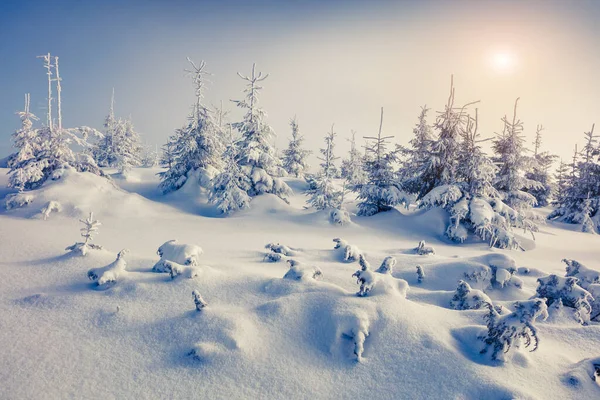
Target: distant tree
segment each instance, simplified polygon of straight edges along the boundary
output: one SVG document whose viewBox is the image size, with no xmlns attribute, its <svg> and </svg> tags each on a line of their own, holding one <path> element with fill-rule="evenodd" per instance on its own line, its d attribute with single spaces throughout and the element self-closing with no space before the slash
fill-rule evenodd
<svg viewBox="0 0 600 400">
<path fill-rule="evenodd" d="M 176 130 L 175 134 L 169 138 L 167 147 L 169 148 L 170 166 L 166 171 L 159 173 L 161 181 L 159 187 L 165 193 L 177 190 L 183 186 L 195 171 L 211 169 L 220 170 L 222 166 L 223 141 L 220 135 L 220 128 L 215 122 L 211 111 L 203 104 L 204 92 L 207 81 L 205 77 L 209 74 L 206 70 L 206 64 L 203 60 L 198 66 L 188 57 L 191 69 L 186 71 L 192 78 L 195 89 L 196 99 L 192 112 L 188 119 L 187 125 L 182 128 Z"/>
<path fill-rule="evenodd" d="M 336 135 L 333 124 L 325 139 L 325 147 L 320 150 L 321 156 L 319 157 L 321 169 L 313 178 L 313 187 L 306 191 L 309 198 L 307 201 L 308 204 L 318 210 L 335 209 L 340 209 L 342 202 L 342 191 L 336 187 L 333 181 L 336 171 L 334 163 L 337 158 L 334 154 L 334 140 Z"/>
<path fill-rule="evenodd" d="M 537 202 L 537 207 L 544 207 L 550 204 L 550 200 L 554 193 L 556 187 L 551 175 L 550 170 L 557 157 L 547 152 L 542 152 L 540 151 L 542 143 L 541 133 L 544 128 L 539 124 L 536 129 L 536 135 L 534 143 L 534 155 L 532 165 L 530 170 L 525 177 L 532 181 L 539 182 L 541 186 L 524 190 L 534 196 Z"/>
<path fill-rule="evenodd" d="M 363 156 L 357 148 L 355 138 L 356 132 L 351 130 L 351 138 L 350 140 L 351 148 L 347 159 L 342 160 L 341 171 L 341 177 L 347 181 L 351 187 L 355 185 L 366 183 L 367 177 L 366 173 L 364 170 L 364 163 Z"/>
<path fill-rule="evenodd" d="M 305 172 L 310 167 L 307 161 L 307 157 L 311 152 L 302 148 L 302 143 L 304 139 L 300 134 L 296 117 L 295 117 L 289 121 L 292 132 L 292 137 L 289 143 L 288 148 L 283 151 L 283 167 L 287 172 L 289 174 L 298 178 L 303 177 Z"/>
<path fill-rule="evenodd" d="M 402 164 L 399 173 L 399 178 L 404 189 L 411 193 L 421 193 L 423 181 L 419 179 L 420 175 L 425 169 L 431 154 L 431 150 L 433 142 L 433 134 L 431 126 L 427 122 L 427 113 L 431 110 L 425 106 L 423 106 L 416 125 L 413 129 L 413 138 L 410 142 L 410 148 L 400 148 L 400 151 L 406 156 L 406 160 Z"/>
</svg>

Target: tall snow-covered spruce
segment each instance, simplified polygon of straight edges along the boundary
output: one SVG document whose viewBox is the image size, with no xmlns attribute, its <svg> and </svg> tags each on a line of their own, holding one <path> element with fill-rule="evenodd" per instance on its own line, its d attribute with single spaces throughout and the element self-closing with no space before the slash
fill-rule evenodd
<svg viewBox="0 0 600 400">
<path fill-rule="evenodd" d="M 21 121 L 21 127 L 13 133 L 14 146 L 18 151 L 10 157 L 8 164 L 10 169 L 9 187 L 22 191 L 29 187 L 31 183 L 39 180 L 42 175 L 43 166 L 38 161 L 36 157 L 40 149 L 39 139 L 37 130 L 33 128 L 33 121 L 38 120 L 36 116 L 30 112 L 30 95 L 26 93 L 24 110 L 17 113 Z"/>
<path fill-rule="evenodd" d="M 366 147 L 367 151 L 368 157 L 364 163 L 364 168 L 367 174 L 367 183 L 355 185 L 355 189 L 358 193 L 358 198 L 360 201 L 358 205 L 358 215 L 369 216 L 376 214 L 383 211 L 387 211 L 400 204 L 407 204 L 410 202 L 408 194 L 401 190 L 399 183 L 395 178 L 395 174 L 393 169 L 393 165 L 397 160 L 397 151 L 386 151 L 387 140 L 394 136 L 382 137 L 383 111 L 381 107 L 381 114 L 379 130 L 377 137 L 364 137 L 372 143 Z"/>
<path fill-rule="evenodd" d="M 169 152 L 168 169 L 159 174 L 161 181 L 159 187 L 165 193 L 178 190 L 190 179 L 194 177 L 198 178 L 198 173 L 213 176 L 222 168 L 223 141 L 219 134 L 221 130 L 214 120 L 212 111 L 203 104 L 204 92 L 207 81 L 205 77 L 209 74 L 206 70 L 206 64 L 203 60 L 198 65 L 188 58 L 192 69 L 186 71 L 192 78 L 195 89 L 196 100 L 191 114 L 188 118 L 188 124 L 177 130 L 168 140 L 167 148 Z"/>
<path fill-rule="evenodd" d="M 306 159 L 311 152 L 302 148 L 302 143 L 305 139 L 300 135 L 298 123 L 295 116 L 294 118 L 290 120 L 290 125 L 292 132 L 292 136 L 289 142 L 288 148 L 283 151 L 283 167 L 287 172 L 288 174 L 298 178 L 302 178 L 309 167 L 309 165 Z"/>
<path fill-rule="evenodd" d="M 286 196 L 291 195 L 292 191 L 285 182 L 276 176 L 278 162 L 272 142 L 275 136 L 274 131 L 265 120 L 266 114 L 264 110 L 259 107 L 259 93 L 262 88 L 259 84 L 266 79 L 268 75 L 256 74 L 254 63 L 251 76 L 238 75 L 247 83 L 245 91 L 246 99 L 233 101 L 237 106 L 245 111 L 244 119 L 231 125 L 239 131 L 241 138 L 231 146 L 233 161 L 234 166 L 230 166 L 229 170 L 215 177 L 214 184 L 211 194 L 211 199 L 223 213 L 229 213 L 241 208 L 246 208 L 250 198 L 267 193 L 274 194 L 287 202 Z M 235 203 L 234 208 L 228 206 Z M 232 202 L 231 198 L 237 200 Z"/>
</svg>

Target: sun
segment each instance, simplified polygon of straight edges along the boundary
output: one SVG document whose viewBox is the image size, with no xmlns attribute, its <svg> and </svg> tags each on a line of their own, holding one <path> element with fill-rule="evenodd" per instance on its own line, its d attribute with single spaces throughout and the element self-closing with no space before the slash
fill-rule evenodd
<svg viewBox="0 0 600 400">
<path fill-rule="evenodd" d="M 513 72 L 517 64 L 517 60 L 515 55 L 508 51 L 498 51 L 491 54 L 490 60 L 490 64 L 494 71 L 501 73 L 508 73 Z"/>
</svg>

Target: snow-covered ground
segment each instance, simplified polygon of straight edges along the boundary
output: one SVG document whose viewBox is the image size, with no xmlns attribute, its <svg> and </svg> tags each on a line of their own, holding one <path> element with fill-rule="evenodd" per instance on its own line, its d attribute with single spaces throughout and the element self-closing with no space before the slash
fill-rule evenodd
<svg viewBox="0 0 600 400">
<path fill-rule="evenodd" d="M 369 217 L 354 217 L 351 226 L 330 226 L 325 213 L 304 209 L 303 180 L 285 179 L 295 193 L 288 205 L 271 194 L 253 199 L 252 208 L 223 219 L 207 201 L 205 194 L 193 187 L 163 196 L 158 193 L 156 169 L 135 169 L 127 181 L 116 179 L 112 182 L 87 174 L 68 174 L 60 181 L 48 183 L 26 208 L 0 211 L 0 398 L 224 398 L 330 398 L 417 399 L 600 398 L 600 387 L 590 377 L 591 363 L 583 359 L 600 356 L 600 324 L 579 325 L 566 309 L 536 323 L 540 344 L 535 353 L 523 348 L 508 353 L 506 363 L 491 361 L 489 355 L 482 355 L 485 310 L 455 310 L 449 305 L 459 280 L 472 273 L 515 260 L 517 267 L 526 267 L 515 274 L 523 283 L 522 288 L 507 284 L 506 288 L 489 290 L 484 282 L 471 282 L 473 289 L 485 290 L 494 303 L 513 310 L 513 302 L 534 296 L 538 277 L 548 274 L 565 275 L 564 258 L 575 259 L 594 269 L 600 269 L 600 238 L 557 224 L 543 225 L 526 252 L 492 250 L 482 243 L 455 245 L 444 240 L 445 218 L 443 211 L 404 213 L 396 210 Z M 343 262 L 343 251 L 333 249 L 337 236 L 358 247 L 375 271 L 387 255 L 398 259 L 391 276 L 373 272 L 376 282 L 366 298 L 355 296 L 359 286 L 351 275 L 360 269 L 358 262 Z M 172 280 L 170 274 L 153 272 L 159 246 L 173 239 L 203 248 L 197 264 Z M 80 221 L 92 211 L 101 224 L 95 243 L 105 247 L 82 257 L 65 252 L 64 248 L 80 240 Z M 131 251 L 111 267 L 116 282 L 98 286 L 87 278 L 88 270 L 112 264 L 122 248 Z M 280 243 L 293 248 L 293 254 L 273 263 L 264 261 L 266 243 Z M 434 255 L 416 255 L 414 249 L 421 239 L 436 250 Z M 51 212 L 45 221 L 40 211 L 51 200 L 59 203 L 61 212 Z M 197 289 L 208 306 L 197 312 L 192 292 Z M 0 197 L 6 195 L 7 169 L 0 169 Z M 288 257 L 299 262 L 294 273 L 286 276 Z M 422 284 L 417 282 L 416 265 L 421 265 L 425 274 Z M 313 279 L 317 267 L 323 274 Z"/>
</svg>

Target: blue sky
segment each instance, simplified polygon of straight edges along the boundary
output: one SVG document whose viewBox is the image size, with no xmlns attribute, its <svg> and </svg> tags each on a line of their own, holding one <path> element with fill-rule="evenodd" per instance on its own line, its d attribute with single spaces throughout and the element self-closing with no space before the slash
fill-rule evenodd
<svg viewBox="0 0 600 400">
<path fill-rule="evenodd" d="M 600 114 L 600 30 L 594 26 L 600 18 L 599 2 L 581 0 L 572 2 L 422 1 L 135 1 L 25 1 L 3 0 L 0 4 L 0 54 L 4 55 L 0 70 L 0 156 L 11 152 L 10 134 L 19 124 L 14 113 L 22 108 L 24 93 L 31 93 L 33 110 L 43 121 L 45 110 L 45 77 L 41 60 L 34 57 L 49 52 L 59 56 L 63 81 L 63 119 L 66 126 L 86 125 L 100 127 L 109 105 L 111 90 L 115 87 L 117 115 L 130 116 L 147 143 L 159 145 L 184 122 L 194 95 L 184 71 L 186 55 L 197 61 L 204 59 L 213 75 L 206 96 L 208 103 L 218 104 L 222 99 L 235 120 L 239 115 L 228 100 L 239 98 L 244 85 L 235 72 L 247 73 L 255 61 L 259 70 L 272 74 L 264 83 L 263 104 L 278 135 L 278 145 L 283 147 L 289 134 L 288 119 L 296 114 L 310 148 L 316 151 L 332 122 L 337 126 L 340 152 L 346 150 L 350 129 L 357 129 L 359 136 L 374 134 L 381 106 L 386 107 L 384 130 L 402 144 L 408 141 L 421 104 L 440 109 L 446 100 L 450 74 L 455 76 L 458 103 L 478 99 L 484 136 L 490 136 L 501 128 L 500 118 L 511 111 L 515 97 L 521 96 L 521 115 L 529 138 L 539 122 L 547 127 L 547 148 L 567 158 L 570 150 Z M 487 62 L 498 51 L 514 54 L 518 64 L 514 72 L 496 71 Z"/>
</svg>

